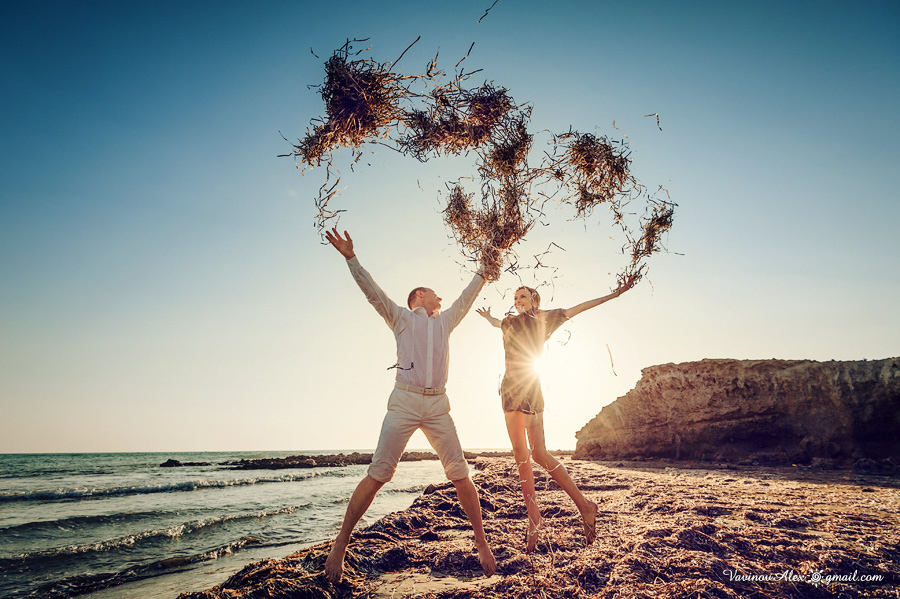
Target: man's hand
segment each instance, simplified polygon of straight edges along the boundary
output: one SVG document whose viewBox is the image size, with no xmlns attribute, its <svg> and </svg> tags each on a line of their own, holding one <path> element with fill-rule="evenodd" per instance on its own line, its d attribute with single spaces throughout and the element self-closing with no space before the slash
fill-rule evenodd
<svg viewBox="0 0 900 599">
<path fill-rule="evenodd" d="M 344 231 L 345 239 L 341 237 L 335 226 L 331 231 L 326 231 L 325 236 L 326 240 L 333 246 L 348 260 L 354 257 L 353 241 L 347 231 Z"/>
</svg>

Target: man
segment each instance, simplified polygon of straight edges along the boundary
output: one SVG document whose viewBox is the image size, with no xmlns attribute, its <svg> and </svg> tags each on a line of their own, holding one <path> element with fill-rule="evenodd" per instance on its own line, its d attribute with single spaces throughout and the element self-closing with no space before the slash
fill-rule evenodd
<svg viewBox="0 0 900 599">
<path fill-rule="evenodd" d="M 360 265 L 355 255 L 352 239 L 345 230 L 343 239 L 335 228 L 326 232 L 326 238 L 346 259 L 352 275 L 367 299 L 384 319 L 395 335 L 397 346 L 397 373 L 395 387 L 391 394 L 377 447 L 366 477 L 360 482 L 352 495 L 340 530 L 325 564 L 325 574 L 332 583 L 340 582 L 343 572 L 343 563 L 352 530 L 368 508 L 379 489 L 392 478 L 409 438 L 420 427 L 440 458 L 446 474 L 455 486 L 459 500 L 472 525 L 480 563 L 486 576 L 492 576 L 496 569 L 496 562 L 485 536 L 477 491 L 468 475 L 468 467 L 450 413 L 449 400 L 445 391 L 449 361 L 449 335 L 468 312 L 485 282 L 480 270 L 460 296 L 447 311 L 438 313 L 442 299 L 431 289 L 418 287 L 409 294 L 408 309 L 400 307 L 387 296 Z"/>
</svg>

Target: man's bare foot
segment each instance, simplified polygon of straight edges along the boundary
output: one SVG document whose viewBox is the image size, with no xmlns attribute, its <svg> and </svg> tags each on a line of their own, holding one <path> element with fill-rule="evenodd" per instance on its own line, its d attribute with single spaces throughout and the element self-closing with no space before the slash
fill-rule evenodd
<svg viewBox="0 0 900 599">
<path fill-rule="evenodd" d="M 536 525 L 532 526 L 533 522 L 529 517 L 529 527 L 526 531 L 526 546 L 525 550 L 526 554 L 530 554 L 535 550 L 543 523 L 543 520 L 538 521 Z"/>
<path fill-rule="evenodd" d="M 341 546 L 336 542 L 333 546 L 326 560 L 324 571 L 327 579 L 333 584 L 337 584 L 341 581 L 343 573 L 343 567 L 344 555 L 346 551 L 346 546 Z"/>
<path fill-rule="evenodd" d="M 497 564 L 489 545 L 486 542 L 482 545 L 475 544 L 478 552 L 480 564 L 486 577 L 491 577 L 496 572 Z"/>
<path fill-rule="evenodd" d="M 582 513 L 583 527 L 587 545 L 592 544 L 596 538 L 596 520 L 598 512 L 598 506 L 593 502 L 589 502 L 589 511 L 586 513 Z"/>
</svg>

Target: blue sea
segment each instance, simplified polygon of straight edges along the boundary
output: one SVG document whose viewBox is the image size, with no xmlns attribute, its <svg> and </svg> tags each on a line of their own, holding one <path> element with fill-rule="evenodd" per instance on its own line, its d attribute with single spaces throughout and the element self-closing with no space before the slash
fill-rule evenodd
<svg viewBox="0 0 900 599">
<path fill-rule="evenodd" d="M 206 589 L 220 583 L 247 563 L 267 558 L 280 558 L 306 546 L 335 537 L 350 496 L 368 466 L 356 466 L 277 470 L 235 470 L 221 464 L 246 459 L 341 453 L 337 451 L 62 454 L 0 454 L 0 596 L 6 599 L 83 597 L 91 599 L 119 599 L 130 597 L 174 599 L 179 593 Z M 394 479 L 384 487 L 359 525 L 364 526 L 389 513 L 407 508 L 428 484 L 445 481 L 439 461 L 402 462 Z M 169 457 L 184 462 L 210 462 L 209 466 L 160 467 Z"/>
</svg>

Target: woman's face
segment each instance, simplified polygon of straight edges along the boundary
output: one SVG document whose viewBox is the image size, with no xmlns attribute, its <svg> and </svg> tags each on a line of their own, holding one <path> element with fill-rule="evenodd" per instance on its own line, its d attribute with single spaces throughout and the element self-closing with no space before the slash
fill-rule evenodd
<svg viewBox="0 0 900 599">
<path fill-rule="evenodd" d="M 518 313 L 528 312 L 533 309 L 532 293 L 527 288 L 520 288 L 515 292 L 514 299 L 514 306 Z"/>
</svg>

